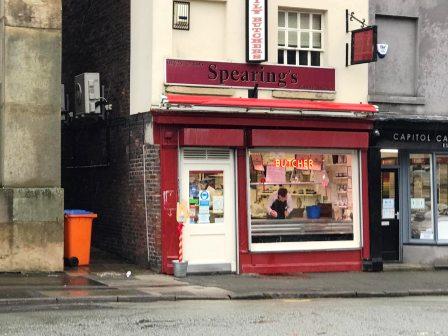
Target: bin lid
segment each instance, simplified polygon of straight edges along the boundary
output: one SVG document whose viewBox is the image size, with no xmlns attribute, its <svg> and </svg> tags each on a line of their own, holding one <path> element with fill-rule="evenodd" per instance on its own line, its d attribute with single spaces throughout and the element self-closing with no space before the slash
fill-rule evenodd
<svg viewBox="0 0 448 336">
<path fill-rule="evenodd" d="M 89 217 L 96 218 L 97 216 L 96 214 L 90 211 L 79 209 L 65 209 L 64 212 L 65 216 L 70 217 Z"/>
<path fill-rule="evenodd" d="M 91 212 L 86 210 L 76 209 L 65 209 L 64 212 L 64 214 L 71 215 L 76 215 L 83 214 L 81 215 L 88 214 L 94 214 Z"/>
</svg>

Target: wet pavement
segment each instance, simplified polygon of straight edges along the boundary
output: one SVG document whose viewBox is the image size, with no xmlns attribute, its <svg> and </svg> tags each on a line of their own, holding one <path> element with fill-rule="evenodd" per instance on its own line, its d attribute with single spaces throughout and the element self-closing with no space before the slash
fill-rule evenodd
<svg viewBox="0 0 448 336">
<path fill-rule="evenodd" d="M 0 274 L 0 306 L 18 304 L 78 303 L 89 302 L 145 302 L 167 300 L 192 300 L 271 299 L 279 298 L 362 297 L 405 296 L 430 295 L 448 295 L 448 271 L 423 270 L 419 271 L 391 271 L 376 273 L 350 272 L 344 273 L 315 273 L 271 276 L 247 274 L 241 275 L 232 274 L 194 275 L 179 279 L 169 276 L 155 273 L 124 261 L 104 256 L 93 259 L 91 266 L 68 269 L 61 273 L 19 274 Z"/>
</svg>

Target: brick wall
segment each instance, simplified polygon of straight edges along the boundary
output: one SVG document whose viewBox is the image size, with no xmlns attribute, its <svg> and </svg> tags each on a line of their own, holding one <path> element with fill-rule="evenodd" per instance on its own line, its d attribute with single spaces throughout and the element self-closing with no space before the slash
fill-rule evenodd
<svg viewBox="0 0 448 336">
<path fill-rule="evenodd" d="M 130 116 L 129 105 L 130 71 L 130 0 L 63 0 L 63 43 L 62 80 L 66 85 L 66 91 L 70 96 L 69 100 L 73 102 L 74 76 L 84 72 L 100 72 L 101 85 L 105 85 L 105 98 L 114 106 L 107 121 L 91 117 L 76 119 L 63 123 L 62 132 L 62 184 L 65 190 L 65 208 L 84 208 L 98 213 L 99 217 L 94 223 L 92 240 L 93 245 L 123 257 L 133 262 L 159 270 L 161 266 L 160 185 L 159 147 L 153 145 L 145 145 L 145 128 L 150 117 L 148 113 Z M 144 170 L 146 174 L 146 217 L 145 214 L 145 187 Z M 73 110 L 73 104 L 69 107 Z"/>
<path fill-rule="evenodd" d="M 148 117 L 148 113 L 113 120 L 108 123 L 102 120 L 94 121 L 83 120 L 63 125 L 63 159 L 62 180 L 65 191 L 65 208 L 82 208 L 98 213 L 99 217 L 94 224 L 92 241 L 93 245 L 123 257 L 138 264 L 145 265 L 160 271 L 161 261 L 160 189 L 160 178 L 159 149 L 157 145 L 144 145 L 144 132 Z M 145 216 L 145 189 L 144 176 L 146 176 L 146 200 L 147 220 Z M 108 147 L 107 138 L 111 139 Z"/>
<path fill-rule="evenodd" d="M 62 7 L 63 12 L 62 19 L 62 44 L 63 48 L 62 55 L 62 81 L 70 97 L 69 101 L 74 103 L 74 76 L 86 72 L 100 72 L 101 84 L 105 86 L 105 96 L 113 106 L 113 116 L 129 116 L 130 64 L 130 0 L 62 0 Z M 75 106 L 71 104 L 71 110 Z"/>
</svg>

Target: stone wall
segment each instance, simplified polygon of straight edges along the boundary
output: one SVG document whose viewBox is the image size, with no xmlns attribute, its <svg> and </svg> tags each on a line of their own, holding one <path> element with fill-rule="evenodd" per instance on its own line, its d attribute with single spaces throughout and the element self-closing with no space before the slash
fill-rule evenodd
<svg viewBox="0 0 448 336">
<path fill-rule="evenodd" d="M 57 0 L 0 0 L 0 45 L 0 80 L 2 87 L 0 117 L 0 272 L 62 271 L 63 265 L 63 191 L 60 187 L 60 93 L 61 61 L 61 3 Z"/>
<path fill-rule="evenodd" d="M 448 6 L 445 0 L 422 1 L 416 0 L 409 0 L 404 2 L 383 0 L 370 0 L 370 23 L 378 25 L 378 43 L 385 43 L 389 45 L 389 51 L 385 58 L 369 65 L 369 101 L 379 105 L 382 113 L 394 117 L 404 117 L 415 119 L 446 118 L 448 111 L 446 107 L 446 92 L 448 85 L 448 65 L 445 60 L 448 56 L 448 22 L 446 18 L 448 14 Z"/>
</svg>

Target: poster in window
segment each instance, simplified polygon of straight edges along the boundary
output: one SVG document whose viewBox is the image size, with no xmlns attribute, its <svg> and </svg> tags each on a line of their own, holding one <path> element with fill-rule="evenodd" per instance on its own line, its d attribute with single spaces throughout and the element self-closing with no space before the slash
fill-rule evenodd
<svg viewBox="0 0 448 336">
<path fill-rule="evenodd" d="M 269 183 L 282 184 L 286 183 L 286 168 L 284 167 L 278 167 L 270 165 L 268 165 L 266 169 L 266 183 Z"/>
</svg>

